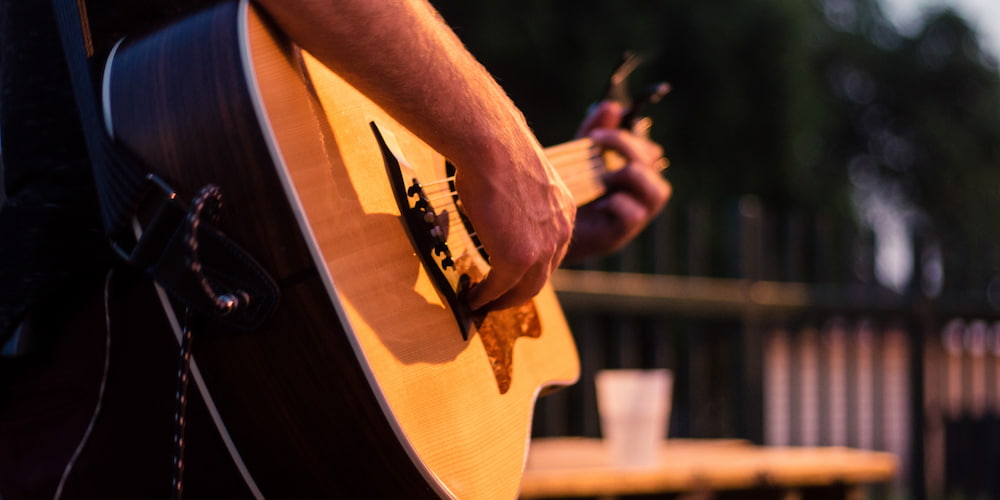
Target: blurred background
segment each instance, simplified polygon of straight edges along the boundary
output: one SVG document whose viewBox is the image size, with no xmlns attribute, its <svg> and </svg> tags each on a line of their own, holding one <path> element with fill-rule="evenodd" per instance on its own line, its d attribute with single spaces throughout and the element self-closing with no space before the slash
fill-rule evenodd
<svg viewBox="0 0 1000 500">
<path fill-rule="evenodd" d="M 626 49 L 640 53 L 646 61 L 631 77 L 634 92 L 656 81 L 669 81 L 674 90 L 648 113 L 654 121 L 652 136 L 663 145 L 673 165 L 665 172 L 676 191 L 667 209 L 640 238 L 618 255 L 565 269 L 553 279 L 578 340 L 583 368 L 582 383 L 539 402 L 534 434 L 599 436 L 592 376 L 599 368 L 670 368 L 676 372 L 671 437 L 742 438 L 769 445 L 840 445 L 896 452 L 903 468 L 896 482 L 873 493 L 882 498 L 1000 498 L 1000 368 L 1000 158 L 1000 83 L 997 66 L 1000 35 L 1000 3 L 990 0 L 961 4 L 911 0 L 478 0 L 434 0 L 444 17 L 523 109 L 544 145 L 569 141 L 588 105 L 600 97 L 610 72 Z"/>
</svg>

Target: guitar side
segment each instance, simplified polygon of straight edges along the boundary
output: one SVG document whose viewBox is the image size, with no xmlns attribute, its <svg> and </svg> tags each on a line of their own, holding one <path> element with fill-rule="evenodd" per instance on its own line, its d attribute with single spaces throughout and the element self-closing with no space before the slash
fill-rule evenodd
<svg viewBox="0 0 1000 500">
<path fill-rule="evenodd" d="M 578 373 L 575 348 L 553 293 L 548 286 L 534 302 L 542 335 L 513 341 L 510 386 L 501 392 L 484 341 L 490 332 L 479 332 L 464 340 L 449 309 L 415 252 L 389 188 L 382 155 L 369 126 L 373 121 L 392 138 L 393 150 L 426 179 L 443 177 L 444 160 L 371 102 L 305 53 L 304 60 L 246 3 L 223 5 L 125 48 L 113 63 L 111 108 L 117 137 L 186 196 L 209 181 L 220 185 L 225 196 L 224 229 L 269 269 L 282 285 L 283 298 L 275 316 L 260 332 L 200 336 L 194 355 L 236 447 L 265 496 L 315 496 L 515 498 L 525 457 L 534 400 L 543 387 L 573 383 Z"/>
</svg>

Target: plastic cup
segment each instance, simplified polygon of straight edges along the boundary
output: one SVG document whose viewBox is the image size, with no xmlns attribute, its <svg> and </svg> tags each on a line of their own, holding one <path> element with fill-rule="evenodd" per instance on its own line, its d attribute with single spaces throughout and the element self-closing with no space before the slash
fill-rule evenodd
<svg viewBox="0 0 1000 500">
<path fill-rule="evenodd" d="M 648 467 L 657 463 L 661 446 L 667 435 L 671 405 L 673 374 L 669 369 L 650 370 L 601 370 L 596 375 L 597 399 L 603 439 L 611 465 L 625 467 Z"/>
</svg>

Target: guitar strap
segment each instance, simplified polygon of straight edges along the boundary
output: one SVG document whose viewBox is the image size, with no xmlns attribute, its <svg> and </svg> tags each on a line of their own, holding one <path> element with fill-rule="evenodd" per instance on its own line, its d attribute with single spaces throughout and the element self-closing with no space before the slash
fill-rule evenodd
<svg viewBox="0 0 1000 500">
<path fill-rule="evenodd" d="M 176 300 L 198 312 L 227 326 L 242 330 L 251 330 L 261 325 L 272 313 L 278 301 L 278 289 L 274 281 L 254 259 L 205 219 L 220 195 L 214 186 L 206 186 L 189 208 L 166 182 L 149 172 L 123 148 L 116 144 L 105 130 L 95 83 L 94 52 L 84 0 L 52 0 L 95 180 L 104 228 L 113 249 L 126 262 L 143 270 Z"/>
</svg>

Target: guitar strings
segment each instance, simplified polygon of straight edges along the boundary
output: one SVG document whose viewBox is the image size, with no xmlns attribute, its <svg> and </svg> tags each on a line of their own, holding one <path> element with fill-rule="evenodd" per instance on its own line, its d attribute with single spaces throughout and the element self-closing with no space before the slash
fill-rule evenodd
<svg viewBox="0 0 1000 500">
<path fill-rule="evenodd" d="M 431 181 L 425 183 L 421 183 L 422 187 L 454 181 L 455 177 L 454 175 L 448 177 L 437 180 Z"/>
<path fill-rule="evenodd" d="M 570 175 L 566 176 L 568 180 L 564 180 L 571 190 L 577 193 L 588 187 L 592 192 L 595 188 L 592 182 L 594 176 L 588 176 L 583 179 L 578 178 L 583 174 L 595 172 L 604 168 L 597 156 L 589 156 L 590 164 L 586 167 L 577 169 Z M 458 193 L 449 186 L 435 189 L 425 190 L 426 200 L 432 204 L 436 204 L 443 200 L 447 202 L 444 206 L 445 211 L 450 206 L 454 207 L 454 196 Z M 448 234 L 456 234 L 456 232 L 463 232 L 467 230 L 464 220 L 460 217 L 449 217 L 448 224 Z M 422 186 L 441 184 L 453 181 L 454 175 L 447 178 L 422 184 Z M 470 232 L 465 235 L 471 240 L 477 236 L 477 232 Z M 483 250 L 482 244 L 473 246 L 476 251 Z M 468 247 L 468 244 L 463 243 L 463 246 Z M 574 162 L 577 166 L 580 162 Z"/>
<path fill-rule="evenodd" d="M 579 186 L 585 182 L 588 186 L 590 181 L 596 177 L 589 175 L 604 169 L 604 165 L 599 155 L 591 154 L 586 156 L 584 161 L 574 158 L 572 162 L 567 162 L 566 165 L 577 166 L 578 168 L 560 170 L 560 165 L 555 167 L 559 171 L 561 180 L 568 186 Z M 456 190 L 450 186 L 433 189 L 425 189 L 430 186 L 453 182 L 455 177 L 451 176 L 443 179 L 421 183 L 428 201 L 433 203 L 444 199 L 448 199 L 458 194 Z"/>
<path fill-rule="evenodd" d="M 601 155 L 589 139 L 582 139 L 550 148 L 545 151 L 547 157 L 571 192 L 577 193 L 586 189 L 592 191 L 596 189 L 593 182 L 605 168 Z M 420 183 L 426 201 L 433 205 L 444 201 L 443 208 L 446 212 L 449 206 L 458 212 L 454 197 L 458 194 L 454 187 L 455 175 Z M 468 232 L 463 217 L 448 217 L 447 235 L 464 234 L 460 245 L 466 251 L 470 250 L 482 251 L 484 247 L 480 244 L 474 244 L 477 232 Z"/>
<path fill-rule="evenodd" d="M 572 141 L 545 149 L 545 156 L 560 174 L 560 178 L 566 183 L 568 177 L 564 172 L 574 176 L 603 168 L 601 156 L 592 140 L 585 138 Z M 421 183 L 422 187 L 451 183 L 455 180 L 455 175 L 443 178 Z M 572 168 L 578 166 L 582 168 Z"/>
</svg>

